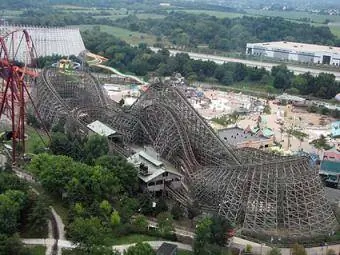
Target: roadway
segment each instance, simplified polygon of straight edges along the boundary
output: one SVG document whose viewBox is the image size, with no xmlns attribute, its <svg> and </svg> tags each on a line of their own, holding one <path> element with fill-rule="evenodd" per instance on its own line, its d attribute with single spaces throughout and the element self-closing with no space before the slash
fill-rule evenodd
<svg viewBox="0 0 340 255">
<path fill-rule="evenodd" d="M 189 55 L 191 59 L 198 60 L 208 61 L 209 60 L 214 62 L 220 64 L 231 62 L 236 63 L 242 63 L 248 66 L 253 67 L 264 68 L 269 71 L 275 66 L 280 65 L 277 63 L 273 63 L 242 59 L 226 57 L 218 56 L 217 55 L 205 54 L 190 52 L 175 50 L 169 50 L 171 57 L 179 53 L 185 53 Z M 340 71 L 332 71 L 314 68 L 297 66 L 288 64 L 287 67 L 290 70 L 294 72 L 294 74 L 300 74 L 304 73 L 309 72 L 313 75 L 317 75 L 320 73 L 330 73 L 335 75 L 335 80 L 340 80 Z M 156 52 L 161 49 L 153 47 L 150 47 L 150 49 Z"/>
</svg>

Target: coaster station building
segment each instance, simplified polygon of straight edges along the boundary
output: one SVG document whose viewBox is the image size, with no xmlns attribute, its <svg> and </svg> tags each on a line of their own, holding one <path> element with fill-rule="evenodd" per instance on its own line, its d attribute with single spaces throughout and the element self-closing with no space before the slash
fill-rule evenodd
<svg viewBox="0 0 340 255">
<path fill-rule="evenodd" d="M 246 50 L 246 54 L 256 56 L 268 58 L 273 58 L 278 60 L 289 61 L 295 61 L 303 63 L 325 64 L 329 65 L 340 66 L 340 47 L 327 46 L 310 44 L 281 41 L 276 42 L 252 43 L 247 43 Z"/>
</svg>

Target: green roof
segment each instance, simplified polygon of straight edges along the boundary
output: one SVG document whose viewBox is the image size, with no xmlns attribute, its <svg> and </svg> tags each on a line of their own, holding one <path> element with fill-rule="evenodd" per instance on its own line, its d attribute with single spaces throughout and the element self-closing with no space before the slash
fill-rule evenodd
<svg viewBox="0 0 340 255">
<path fill-rule="evenodd" d="M 268 128 L 265 128 L 262 130 L 263 136 L 268 137 L 272 137 L 270 136 L 274 135 L 274 133 L 272 129 Z"/>
<path fill-rule="evenodd" d="M 321 163 L 320 168 L 320 172 L 330 174 L 340 174 L 340 162 L 332 161 L 323 160 Z"/>
</svg>

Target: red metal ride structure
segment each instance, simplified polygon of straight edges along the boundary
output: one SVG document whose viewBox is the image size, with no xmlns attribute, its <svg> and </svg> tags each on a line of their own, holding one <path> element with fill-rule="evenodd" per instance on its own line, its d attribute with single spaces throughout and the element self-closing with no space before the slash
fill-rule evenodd
<svg viewBox="0 0 340 255">
<path fill-rule="evenodd" d="M 25 30 L 17 30 L 8 33 L 0 37 L 0 82 L 1 90 L 0 119 L 3 121 L 10 121 L 11 131 L 8 132 L 9 136 L 12 140 L 12 163 L 15 164 L 16 160 L 18 144 L 22 144 L 22 149 L 24 152 L 25 145 L 26 100 L 31 98 L 28 87 L 33 85 L 38 75 L 35 65 L 37 57 L 35 49 L 29 33 Z"/>
</svg>

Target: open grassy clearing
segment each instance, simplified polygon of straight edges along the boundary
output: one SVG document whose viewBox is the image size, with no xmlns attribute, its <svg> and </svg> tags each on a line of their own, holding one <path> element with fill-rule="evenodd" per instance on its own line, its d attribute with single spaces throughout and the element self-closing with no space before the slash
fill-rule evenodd
<svg viewBox="0 0 340 255">
<path fill-rule="evenodd" d="M 218 18 L 232 18 L 241 17 L 245 15 L 246 14 L 239 13 L 227 12 L 219 11 L 201 10 L 193 10 L 189 9 L 187 10 L 185 9 L 180 11 L 184 11 L 188 13 L 195 14 L 204 14 L 214 16 Z M 251 16 L 253 16 L 252 14 Z"/>
<path fill-rule="evenodd" d="M 81 9 L 85 10 L 85 9 L 89 10 L 92 8 L 88 8 L 74 5 L 61 4 L 59 5 L 53 5 L 53 8 L 64 9 L 76 9 L 83 10 Z"/>
<path fill-rule="evenodd" d="M 177 255 L 192 255 L 195 254 L 191 251 L 182 250 L 178 250 Z"/>
<path fill-rule="evenodd" d="M 100 30 L 107 33 L 115 36 L 125 41 L 130 44 L 134 45 L 138 45 L 140 43 L 145 43 L 151 46 L 157 42 L 157 40 L 156 36 L 143 33 L 136 32 L 121 28 L 112 26 L 104 25 L 100 25 Z M 98 25 L 80 25 L 79 27 L 81 31 L 89 30 Z"/>
<path fill-rule="evenodd" d="M 30 153 L 34 153 L 34 150 L 38 147 L 45 147 L 45 145 L 48 145 L 49 141 L 49 139 L 47 135 L 44 131 L 35 129 L 33 127 L 26 125 L 26 130 L 25 132 L 28 136 L 28 138 L 26 142 L 26 152 Z"/>
<path fill-rule="evenodd" d="M 329 24 L 329 27 L 332 33 L 339 38 L 340 38 L 340 23 L 336 24 Z"/>
<path fill-rule="evenodd" d="M 112 241 L 112 245 L 118 245 L 135 243 L 140 242 L 148 241 L 152 241 L 161 240 L 161 238 L 159 237 L 145 235 L 139 234 L 131 234 L 129 235 L 113 239 Z"/>
<path fill-rule="evenodd" d="M 35 246 L 29 246 L 29 250 L 31 251 L 32 255 L 45 255 L 46 251 L 46 247 L 45 246 L 37 245 Z"/>
<path fill-rule="evenodd" d="M 323 15 L 315 14 L 307 12 L 291 11 L 282 11 L 262 10 L 249 9 L 245 11 L 251 15 L 266 16 L 277 16 L 282 17 L 286 19 L 293 20 L 298 20 L 306 18 L 307 19 L 311 19 L 312 22 L 319 23 L 323 23 L 327 20 L 331 21 L 332 22 L 336 22 L 340 21 L 340 16 Z"/>
</svg>

